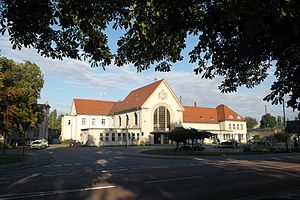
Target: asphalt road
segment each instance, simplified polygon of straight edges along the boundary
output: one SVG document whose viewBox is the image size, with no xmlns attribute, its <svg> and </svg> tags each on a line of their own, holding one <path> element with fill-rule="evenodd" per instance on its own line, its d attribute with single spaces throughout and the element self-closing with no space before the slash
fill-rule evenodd
<svg viewBox="0 0 300 200">
<path fill-rule="evenodd" d="M 0 199 L 99 199 L 118 200 L 125 199 L 225 199 L 260 199 L 264 196 L 294 189 L 300 186 L 300 154 L 284 154 L 229 157 L 212 157 L 188 159 L 171 159 L 147 158 L 124 156 L 123 153 L 132 151 L 134 149 L 114 148 L 49 148 L 44 150 L 35 151 L 34 153 L 47 153 L 52 155 L 56 158 L 56 162 L 45 166 L 15 171 L 0 172 Z"/>
</svg>

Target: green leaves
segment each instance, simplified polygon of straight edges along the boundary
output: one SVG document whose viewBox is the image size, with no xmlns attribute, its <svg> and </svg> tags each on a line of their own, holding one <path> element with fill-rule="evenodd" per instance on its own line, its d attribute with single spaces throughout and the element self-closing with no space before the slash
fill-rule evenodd
<svg viewBox="0 0 300 200">
<path fill-rule="evenodd" d="M 42 73 L 37 65 L 28 61 L 22 64 L 18 64 L 4 57 L 0 57 L 0 84 L 1 88 L 0 93 L 0 125 L 3 129 L 2 131 L 10 131 L 18 127 L 19 131 L 25 131 L 28 127 L 36 125 L 38 118 L 38 114 L 41 110 L 37 110 L 37 100 L 40 96 L 40 92 L 44 82 Z"/>
<path fill-rule="evenodd" d="M 100 66 L 104 68 L 114 62 L 118 67 L 131 63 L 139 73 L 154 67 L 155 71 L 166 72 L 171 70 L 172 64 L 183 59 L 182 51 L 186 46 L 186 39 L 188 35 L 198 35 L 198 43 L 189 53 L 190 63 L 196 63 L 195 74 L 207 79 L 212 79 L 219 76 L 224 78 L 219 88 L 222 92 L 234 92 L 241 86 L 252 88 L 264 81 L 268 74 L 270 63 L 276 63 L 275 75 L 277 79 L 271 87 L 271 92 L 265 99 L 275 104 L 281 103 L 283 96 L 290 95 L 287 104 L 295 109 L 300 109 L 299 79 L 293 74 L 299 74 L 300 61 L 299 57 L 300 41 L 299 33 L 300 27 L 300 2 L 290 0 L 254 1 L 223 1 L 167 0 L 147 1 L 87 0 L 83 1 L 75 0 L 43 0 L 39 1 L 33 0 L 22 1 L 4 0 L 0 5 L 0 31 L 2 35 L 8 32 L 13 49 L 20 49 L 24 47 L 36 48 L 41 55 L 57 59 L 68 57 L 76 59 L 86 59 L 95 67 Z M 125 33 L 118 39 L 118 48 L 116 54 L 112 53 L 108 45 L 108 40 L 105 31 L 108 24 L 112 24 L 114 30 L 123 29 Z"/>
</svg>

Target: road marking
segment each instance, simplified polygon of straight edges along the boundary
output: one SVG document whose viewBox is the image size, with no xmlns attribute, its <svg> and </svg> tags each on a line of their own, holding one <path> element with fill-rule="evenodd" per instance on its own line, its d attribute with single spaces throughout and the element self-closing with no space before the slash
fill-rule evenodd
<svg viewBox="0 0 300 200">
<path fill-rule="evenodd" d="M 63 165 L 54 165 L 54 167 L 61 167 Z"/>
<path fill-rule="evenodd" d="M 71 166 L 73 164 L 65 164 L 65 166 Z"/>
<path fill-rule="evenodd" d="M 156 183 L 169 182 L 176 181 L 185 180 L 196 179 L 204 177 L 202 176 L 194 176 L 190 177 L 186 177 L 180 178 L 169 179 L 157 180 L 150 181 L 144 182 L 148 184 Z"/>
<path fill-rule="evenodd" d="M 108 189 L 116 187 L 115 185 L 106 185 L 108 186 L 104 186 L 85 188 L 77 189 L 61 190 L 42 192 L 23 193 L 10 194 L 0 195 L 0 199 L 4 200 L 15 199 L 21 199 L 33 197 L 39 197 L 43 196 L 56 195 L 69 193 L 82 192 L 88 191 L 99 190 Z"/>
<path fill-rule="evenodd" d="M 82 163 L 76 163 L 73 165 L 82 165 Z"/>
</svg>

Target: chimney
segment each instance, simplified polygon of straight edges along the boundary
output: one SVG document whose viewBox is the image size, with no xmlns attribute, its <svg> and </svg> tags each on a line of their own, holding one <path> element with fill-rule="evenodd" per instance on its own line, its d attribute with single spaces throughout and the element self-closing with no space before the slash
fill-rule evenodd
<svg viewBox="0 0 300 200">
<path fill-rule="evenodd" d="M 197 103 L 195 101 L 194 103 L 194 107 L 197 107 Z"/>
</svg>

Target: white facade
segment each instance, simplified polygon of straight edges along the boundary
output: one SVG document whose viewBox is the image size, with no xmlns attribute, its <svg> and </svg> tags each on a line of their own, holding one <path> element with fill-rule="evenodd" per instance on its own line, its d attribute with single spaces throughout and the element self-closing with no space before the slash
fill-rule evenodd
<svg viewBox="0 0 300 200">
<path fill-rule="evenodd" d="M 246 142 L 246 122 L 239 120 L 225 120 L 214 123 L 190 123 L 184 122 L 183 114 L 185 109 L 168 85 L 165 80 L 159 81 L 134 91 L 121 103 L 124 109 L 114 109 L 113 104 L 111 109 L 106 115 L 100 114 L 86 114 L 85 107 L 76 105 L 73 100 L 70 114 L 62 117 L 62 139 L 77 139 L 85 144 L 98 146 L 105 145 L 138 145 L 147 143 L 150 144 L 159 144 L 169 143 L 164 134 L 153 134 L 156 132 L 167 132 L 178 126 L 182 126 L 186 128 L 193 128 L 208 131 L 214 134 L 221 142 L 231 139 L 235 139 L 241 142 Z M 101 111 L 101 105 L 106 106 L 114 103 L 110 102 L 104 104 L 99 103 L 100 108 L 94 108 Z M 149 95 L 147 90 L 153 90 Z M 134 107 L 135 103 L 141 105 Z M 147 99 L 141 99 L 147 95 Z M 92 104 L 86 104 L 87 107 Z M 212 143 L 212 140 L 207 141 Z"/>
</svg>

